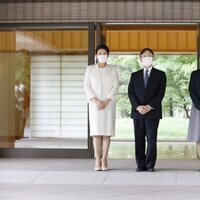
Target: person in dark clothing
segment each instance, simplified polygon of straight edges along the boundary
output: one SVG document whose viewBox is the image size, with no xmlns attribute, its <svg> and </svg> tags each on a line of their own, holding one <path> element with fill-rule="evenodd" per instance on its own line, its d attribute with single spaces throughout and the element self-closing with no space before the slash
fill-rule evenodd
<svg viewBox="0 0 200 200">
<path fill-rule="evenodd" d="M 154 172 L 155 165 L 157 156 L 157 130 L 159 125 L 159 121 L 162 117 L 162 108 L 161 103 L 165 93 L 166 85 L 166 76 L 164 72 L 153 67 L 154 52 L 148 48 L 144 48 L 140 53 L 140 57 L 143 67 L 144 68 L 140 70 L 131 74 L 131 76 L 128 88 L 128 94 L 132 107 L 131 114 L 131 118 L 133 118 L 135 138 L 135 151 L 137 167 L 136 171 L 147 171 Z M 147 140 L 147 152 L 146 148 L 145 137 Z"/>
</svg>

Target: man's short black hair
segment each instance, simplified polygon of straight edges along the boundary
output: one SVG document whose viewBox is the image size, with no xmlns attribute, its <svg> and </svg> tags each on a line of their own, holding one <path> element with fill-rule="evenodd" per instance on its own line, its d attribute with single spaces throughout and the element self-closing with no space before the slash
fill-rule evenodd
<svg viewBox="0 0 200 200">
<path fill-rule="evenodd" d="M 99 49 L 104 49 L 107 53 L 108 55 L 110 51 L 107 45 L 101 44 L 97 46 L 96 49 L 96 55 Z"/>
<path fill-rule="evenodd" d="M 141 50 L 140 53 L 140 57 L 141 59 L 141 55 L 145 52 L 148 51 L 152 53 L 153 57 L 154 55 L 154 53 L 152 49 L 148 48 L 145 48 Z"/>
</svg>

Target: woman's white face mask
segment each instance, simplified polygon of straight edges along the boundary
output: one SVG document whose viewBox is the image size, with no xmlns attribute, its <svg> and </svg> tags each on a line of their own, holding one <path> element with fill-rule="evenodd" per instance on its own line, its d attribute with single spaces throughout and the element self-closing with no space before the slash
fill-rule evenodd
<svg viewBox="0 0 200 200">
<path fill-rule="evenodd" d="M 97 59 L 99 63 L 106 63 L 108 59 L 108 56 L 106 55 L 97 55 Z"/>
<path fill-rule="evenodd" d="M 151 56 L 147 57 L 143 57 L 142 59 L 142 62 L 145 67 L 148 67 L 152 66 L 153 61 L 153 57 L 149 57 Z"/>
</svg>

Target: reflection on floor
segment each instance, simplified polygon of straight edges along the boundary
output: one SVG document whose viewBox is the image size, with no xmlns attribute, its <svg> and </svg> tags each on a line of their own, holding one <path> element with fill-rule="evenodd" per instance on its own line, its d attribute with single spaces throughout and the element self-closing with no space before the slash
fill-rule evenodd
<svg viewBox="0 0 200 200">
<path fill-rule="evenodd" d="M 157 145 L 157 156 L 158 158 L 171 159 L 196 159 L 196 145 L 195 143 L 183 142 L 158 142 Z M 113 141 L 110 148 L 109 155 L 110 158 L 134 158 L 135 156 L 135 149 L 134 142 L 123 142 Z"/>
<path fill-rule="evenodd" d="M 15 148 L 36 148 L 57 149 L 87 149 L 87 140 L 83 138 L 29 138 L 23 138 L 19 140 L 16 140 L 15 144 Z M 196 157 L 196 148 L 195 143 L 181 142 L 158 142 L 158 158 L 179 159 L 195 159 Z M 113 141 L 112 140 L 111 145 L 109 152 L 109 157 L 112 158 L 133 158 L 135 157 L 134 146 L 134 142 L 125 142 Z"/>
<path fill-rule="evenodd" d="M 23 138 L 19 140 L 16 140 L 15 144 L 15 148 L 37 148 L 56 149 L 87 149 L 87 139 L 85 138 Z"/>
</svg>

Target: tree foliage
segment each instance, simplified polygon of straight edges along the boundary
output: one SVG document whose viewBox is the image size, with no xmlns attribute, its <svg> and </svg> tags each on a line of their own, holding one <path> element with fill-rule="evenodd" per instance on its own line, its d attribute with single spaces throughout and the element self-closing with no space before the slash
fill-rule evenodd
<svg viewBox="0 0 200 200">
<path fill-rule="evenodd" d="M 189 80 L 191 72 L 197 68 L 197 63 L 195 55 L 155 55 L 154 65 L 155 67 L 162 70 L 166 72 L 167 78 L 167 86 L 165 96 L 163 101 L 163 105 L 164 115 L 173 117 L 174 116 L 180 116 L 184 117 L 189 118 L 189 113 L 191 105 L 191 100 L 189 96 L 188 89 Z M 118 71 L 120 79 L 120 86 L 117 98 L 118 102 L 118 106 L 117 106 L 119 117 L 130 117 L 131 106 L 128 97 L 127 91 L 131 73 L 140 69 L 141 68 L 140 63 L 138 56 L 134 55 L 111 55 L 109 59 L 109 63 L 113 64 L 118 66 Z"/>
</svg>

